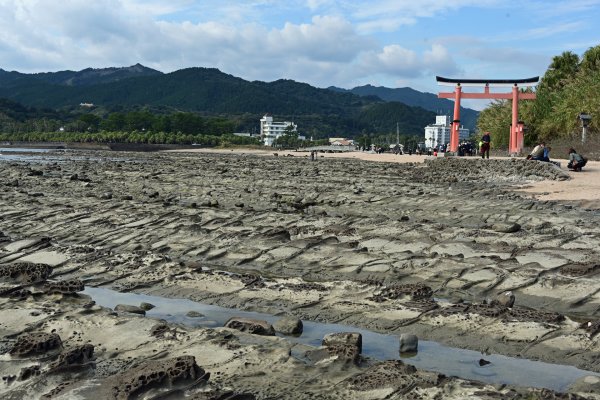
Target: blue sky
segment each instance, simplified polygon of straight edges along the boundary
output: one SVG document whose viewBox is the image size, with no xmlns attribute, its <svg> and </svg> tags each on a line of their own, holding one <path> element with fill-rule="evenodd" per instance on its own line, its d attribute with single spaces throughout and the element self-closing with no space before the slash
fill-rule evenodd
<svg viewBox="0 0 600 400">
<path fill-rule="evenodd" d="M 581 55 L 588 48 L 600 44 L 600 0 L 545 1 L 539 0 L 374 0 L 370 1 L 336 0 L 93 0 L 0 0 L 0 69 L 27 72 L 77 70 L 89 67 L 127 66 L 139 63 L 166 72 L 188 67 L 215 67 L 224 72 L 250 80 L 272 81 L 282 78 L 305 82 L 318 87 L 337 86 L 347 88 L 367 84 L 391 87 L 411 87 L 421 91 L 438 92 L 435 75 L 476 78 L 524 78 L 543 75 L 553 56 L 568 50 Z"/>
</svg>

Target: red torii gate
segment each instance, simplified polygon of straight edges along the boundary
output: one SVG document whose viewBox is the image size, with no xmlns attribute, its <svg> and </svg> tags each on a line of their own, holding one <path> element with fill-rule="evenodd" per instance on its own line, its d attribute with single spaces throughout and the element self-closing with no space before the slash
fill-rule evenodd
<svg viewBox="0 0 600 400">
<path fill-rule="evenodd" d="M 539 77 L 535 77 L 527 79 L 490 79 L 486 80 L 474 79 L 453 79 L 436 76 L 437 84 L 446 85 L 456 84 L 454 92 L 441 92 L 437 94 L 439 98 L 455 98 L 454 111 L 454 115 L 450 137 L 450 151 L 457 153 L 459 144 L 460 106 L 460 98 L 475 99 L 512 99 L 512 122 L 510 130 L 509 150 L 509 154 L 520 154 L 523 148 L 523 123 L 518 121 L 518 100 L 536 99 L 535 93 L 523 93 L 519 91 L 519 85 L 524 86 L 531 86 L 539 81 Z M 484 86 L 484 93 L 462 93 L 462 86 Z M 512 92 L 506 93 L 490 93 L 490 86 L 512 86 Z"/>
</svg>

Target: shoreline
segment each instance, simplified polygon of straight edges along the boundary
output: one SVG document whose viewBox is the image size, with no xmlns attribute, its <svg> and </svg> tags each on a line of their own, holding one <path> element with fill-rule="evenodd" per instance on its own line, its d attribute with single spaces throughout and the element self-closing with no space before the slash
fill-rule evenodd
<svg viewBox="0 0 600 400">
<path fill-rule="evenodd" d="M 515 187 L 516 192 L 529 196 L 533 199 L 544 201 L 555 201 L 588 209 L 600 209 L 600 161 L 589 161 L 582 172 L 570 172 L 566 167 L 568 160 L 564 159 L 552 159 L 561 163 L 561 169 L 569 174 L 572 179 L 563 181 L 555 181 L 549 180 L 532 182 Z M 311 153 L 305 151 L 241 148 L 199 148 L 195 146 L 113 143 L 87 143 L 41 142 L 37 143 L 29 142 L 14 142 L 10 145 L 0 145 L 0 151 L 4 148 L 56 149 L 123 151 L 148 152 L 200 153 L 211 154 L 247 154 L 268 157 L 279 156 L 286 157 L 309 158 Z M 378 154 L 369 152 L 354 151 L 335 153 L 317 153 L 317 159 L 351 159 L 375 162 L 402 163 L 422 163 L 426 160 L 435 157 L 420 155 L 397 155 L 389 153 Z M 492 156 L 491 159 L 512 159 L 507 156 Z M 479 159 L 479 156 L 467 157 L 460 158 L 469 159 Z"/>
<path fill-rule="evenodd" d="M 554 181 L 550 180 L 533 182 L 514 188 L 516 191 L 537 200 L 557 201 L 590 209 L 600 209 L 600 161 L 589 161 L 582 172 L 570 172 L 566 167 L 568 159 L 552 159 L 561 163 L 561 169 L 569 174 L 572 179 L 563 181 Z M 344 153 L 318 153 L 318 159 L 337 159 L 342 158 L 378 162 L 403 163 L 422 163 L 428 158 L 435 158 L 431 156 L 415 155 L 376 154 L 365 152 L 356 151 Z M 180 149 L 167 151 L 171 152 L 229 154 L 250 154 L 260 156 L 271 156 L 296 157 L 309 158 L 309 152 L 242 149 Z M 496 156 L 491 159 L 511 159 L 511 157 Z M 460 157 L 466 159 L 480 159 L 476 156 L 471 157 Z"/>
</svg>

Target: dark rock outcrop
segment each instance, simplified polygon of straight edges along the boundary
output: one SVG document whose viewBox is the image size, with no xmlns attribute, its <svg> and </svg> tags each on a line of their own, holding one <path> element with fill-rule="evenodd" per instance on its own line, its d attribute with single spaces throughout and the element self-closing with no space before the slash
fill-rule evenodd
<svg viewBox="0 0 600 400">
<path fill-rule="evenodd" d="M 200 379 L 209 380 L 209 374 L 196 364 L 194 356 L 181 356 L 171 359 L 146 362 L 134 368 L 128 370 L 114 378 L 112 385 L 112 396 L 116 399 L 129 399 L 132 395 L 137 395 L 153 387 L 164 385 L 170 385 L 175 382 L 188 381 L 193 382 Z"/>
<path fill-rule="evenodd" d="M 85 286 L 81 280 L 77 279 L 73 279 L 69 280 L 49 282 L 45 284 L 45 290 L 47 293 L 58 294 L 72 294 L 83 291 L 85 288 Z"/>
<path fill-rule="evenodd" d="M 72 368 L 77 367 L 84 366 L 93 361 L 94 347 L 92 344 L 86 344 L 70 349 L 59 355 L 58 359 L 53 362 L 49 365 L 50 370 L 54 371 L 67 368 Z"/>
<path fill-rule="evenodd" d="M 53 270 L 51 266 L 44 264 L 19 262 L 17 263 L 0 265 L 0 280 L 24 283 L 33 283 L 45 281 L 51 274 Z"/>
<path fill-rule="evenodd" d="M 265 321 L 261 320 L 252 319 L 239 317 L 233 317 L 226 322 L 225 327 L 235 329 L 243 332 L 247 332 L 253 334 L 267 336 L 275 336 L 275 331 L 272 325 Z"/>
<path fill-rule="evenodd" d="M 417 283 L 413 284 L 394 284 L 384 287 L 380 292 L 380 293 L 373 296 L 373 301 L 381 302 L 390 299 L 398 299 L 407 298 L 413 300 L 425 299 L 430 298 L 433 294 L 433 290 L 428 286 L 421 283 Z"/>
<path fill-rule="evenodd" d="M 11 356 L 26 356 L 32 354 L 42 354 L 61 347 L 62 343 L 60 336 L 56 333 L 36 332 L 24 334 L 18 337 L 10 352 Z"/>
</svg>

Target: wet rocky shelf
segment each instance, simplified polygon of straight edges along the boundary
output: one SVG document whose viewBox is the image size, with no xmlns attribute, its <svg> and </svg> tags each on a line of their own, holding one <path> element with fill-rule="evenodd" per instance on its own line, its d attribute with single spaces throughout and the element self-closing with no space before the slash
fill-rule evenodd
<svg viewBox="0 0 600 400">
<path fill-rule="evenodd" d="M 392 372 L 392 387 L 381 388 L 384 373 L 377 364 L 348 367 L 326 360 L 320 368 L 289 356 L 292 346 L 275 339 L 223 331 L 221 327 L 180 327 L 173 321 L 159 340 L 150 334 L 153 324 L 154 308 L 135 314 L 108 311 L 77 294 L 83 285 L 109 287 L 119 291 L 182 298 L 220 306 L 279 315 L 288 314 L 305 321 L 343 324 L 385 334 L 414 333 L 422 340 L 475 351 L 487 362 L 491 353 L 569 365 L 598 372 L 598 293 L 599 212 L 558 203 L 534 201 L 514 191 L 515 186 L 542 179 L 567 179 L 564 172 L 549 166 L 515 160 L 446 159 L 418 164 L 369 163 L 355 160 L 321 159 L 313 163 L 299 157 L 156 153 L 63 152 L 56 154 L 32 154 L 0 162 L 2 168 L 0 206 L 1 323 L 0 353 L 9 359 L 10 347 L 23 332 L 58 333 L 63 347 L 51 349 L 43 355 L 0 363 L 5 377 L 15 376 L 2 389 L 3 397 L 27 394 L 43 380 L 47 382 L 37 393 L 86 393 L 109 377 L 154 359 L 175 360 L 191 355 L 164 385 L 179 393 L 206 392 L 265 398 L 289 393 L 289 398 L 306 398 L 307 394 L 332 398 L 382 398 L 386 396 L 464 398 L 514 398 L 543 395 L 541 389 L 518 389 L 422 374 L 395 360 L 382 361 Z M 590 376 L 565 389 L 594 399 L 598 383 Z M 74 361 L 47 377 L 48 367 L 63 354 Z M 493 302 L 506 291 L 515 295 L 510 307 Z M 180 317 L 202 322 L 206 316 L 185 316 Z M 41 265 L 21 270 L 19 263 Z M 483 374 L 494 368 L 476 365 Z M 199 369 L 211 374 L 207 381 Z M 89 368 L 95 356 L 95 369 Z"/>
</svg>

